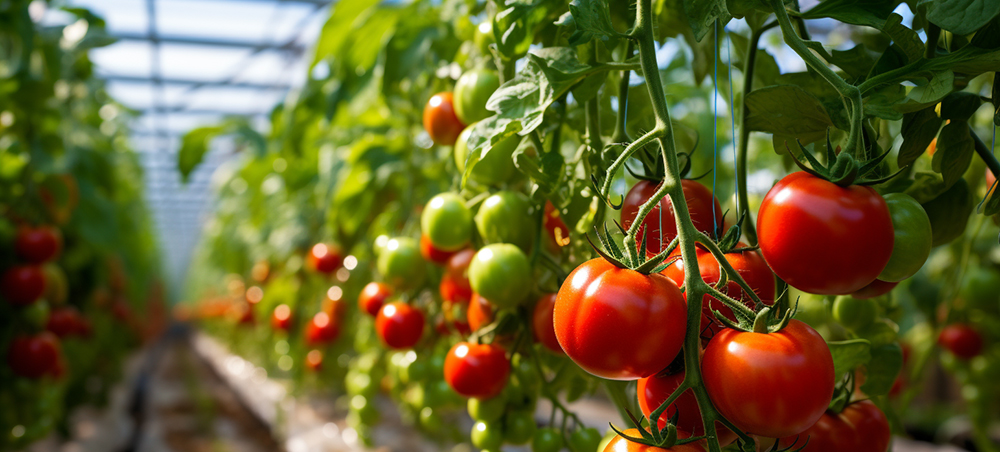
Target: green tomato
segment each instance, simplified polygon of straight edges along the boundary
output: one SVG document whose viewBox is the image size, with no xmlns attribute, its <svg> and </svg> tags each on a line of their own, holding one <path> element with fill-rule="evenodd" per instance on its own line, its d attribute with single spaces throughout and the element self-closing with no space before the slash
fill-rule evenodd
<svg viewBox="0 0 1000 452">
<path fill-rule="evenodd" d="M 1000 293 L 1000 273 L 994 270 L 978 267 L 974 267 L 966 276 L 961 292 L 961 296 L 968 306 L 994 312 L 997 308 L 998 296 Z"/>
<path fill-rule="evenodd" d="M 890 282 L 899 282 L 914 275 L 921 268 L 928 257 L 932 246 L 932 233 L 930 219 L 921 205 L 911 196 L 901 193 L 892 193 L 884 197 L 890 213 L 894 229 L 894 239 L 892 252 L 889 262 L 879 275 L 878 279 Z"/>
<path fill-rule="evenodd" d="M 507 442 L 517 445 L 524 444 L 532 440 L 537 427 L 532 411 L 527 411 L 519 410 L 510 412 L 506 416 L 504 426 L 504 437 Z"/>
<path fill-rule="evenodd" d="M 426 406 L 436 407 L 451 404 L 462 397 L 454 392 L 447 383 L 447 382 L 442 379 L 438 379 L 428 383 L 425 392 L 425 402 Z"/>
<path fill-rule="evenodd" d="M 595 452 L 602 439 L 602 436 L 596 428 L 580 428 L 573 432 L 569 438 L 569 449 L 573 452 Z"/>
<path fill-rule="evenodd" d="M 467 403 L 468 412 L 471 418 L 478 421 L 489 422 L 499 421 L 505 413 L 507 401 L 505 397 L 497 396 L 485 400 L 474 398 L 470 398 Z"/>
<path fill-rule="evenodd" d="M 494 304 L 497 308 L 502 309 L 516 306 L 525 300 L 531 288 L 532 281 L 530 264 L 524 253 L 516 246 L 509 244 L 491 244 L 479 250 L 474 256 L 468 270 L 471 288 L 482 297 Z"/>
<path fill-rule="evenodd" d="M 475 222 L 478 232 L 486 243 L 508 243 L 516 245 L 526 252 L 530 250 L 536 234 L 531 225 L 531 206 L 523 196 L 517 193 L 508 191 L 501 191 L 484 200 L 475 217 Z"/>
<path fill-rule="evenodd" d="M 796 299 L 798 303 L 796 312 L 794 318 L 804 322 L 815 328 L 825 324 L 830 320 L 830 302 L 826 297 L 818 295 L 804 293 L 794 289 L 790 289 L 790 303 L 794 304 Z"/>
<path fill-rule="evenodd" d="M 499 424 L 493 423 L 488 423 L 479 421 L 474 424 L 470 435 L 472 444 L 479 449 L 485 449 L 498 450 L 502 444 L 503 440 L 503 433 Z"/>
<path fill-rule="evenodd" d="M 414 239 L 406 237 L 397 237 L 389 240 L 386 244 L 385 249 L 378 258 L 377 264 L 378 270 L 383 276 L 386 282 L 401 291 L 418 287 L 423 283 L 427 265 L 420 252 L 419 246 Z"/>
<path fill-rule="evenodd" d="M 495 38 L 493 31 L 492 20 L 485 20 L 477 26 L 474 41 L 484 55 L 491 56 L 490 44 L 495 43 Z"/>
<path fill-rule="evenodd" d="M 859 337 L 866 339 L 871 343 L 871 347 L 886 345 L 896 342 L 899 328 L 895 323 L 888 319 L 879 319 L 860 330 L 856 331 Z"/>
<path fill-rule="evenodd" d="M 854 331 L 858 331 L 870 325 L 874 322 L 877 315 L 877 301 L 870 299 L 858 299 L 848 296 L 840 296 L 835 299 L 833 306 L 833 318 L 847 329 Z"/>
<path fill-rule="evenodd" d="M 33 303 L 24 307 L 22 312 L 24 317 L 29 324 L 34 327 L 44 329 L 48 320 L 50 312 L 50 308 L 48 303 L 45 299 L 41 299 Z"/>
<path fill-rule="evenodd" d="M 491 116 L 494 114 L 485 107 L 490 96 L 500 87 L 500 81 L 498 75 L 493 71 L 482 69 L 475 69 L 466 72 L 460 77 L 453 91 L 454 99 L 454 107 L 457 115 L 464 124 L 471 124 Z"/>
<path fill-rule="evenodd" d="M 473 222 L 471 210 L 466 206 L 463 198 L 459 194 L 449 192 L 440 194 L 432 198 L 427 204 L 421 215 L 421 227 L 422 231 L 436 248 L 446 251 L 453 251 L 463 248 L 470 240 Z"/>
<path fill-rule="evenodd" d="M 560 431 L 554 428 L 548 427 L 537 429 L 532 439 L 532 452 L 557 452 L 561 450 L 563 446 L 563 437 Z"/>
<path fill-rule="evenodd" d="M 478 161 L 473 168 L 468 179 L 484 185 L 496 185 L 507 181 L 515 174 L 515 168 L 513 160 L 513 153 L 517 148 L 521 138 L 516 135 L 505 139 L 494 145 L 482 160 Z M 473 129 L 472 124 L 461 132 L 454 146 L 454 156 L 456 165 L 459 171 L 464 173 L 469 152 L 467 141 Z"/>
</svg>

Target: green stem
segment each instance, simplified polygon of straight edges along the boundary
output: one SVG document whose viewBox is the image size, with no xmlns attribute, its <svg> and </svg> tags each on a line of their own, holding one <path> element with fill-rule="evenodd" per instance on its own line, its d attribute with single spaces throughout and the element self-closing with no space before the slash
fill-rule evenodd
<svg viewBox="0 0 1000 452">
<path fill-rule="evenodd" d="M 757 237 L 756 230 L 749 212 L 749 207 L 747 179 L 747 166 L 750 131 L 747 125 L 747 118 L 749 114 L 749 108 L 746 103 L 747 97 L 753 90 L 753 81 L 756 59 L 756 55 L 758 51 L 760 38 L 764 32 L 777 25 L 777 22 L 772 22 L 752 32 L 748 47 L 747 54 L 743 70 L 744 79 L 743 90 L 743 95 L 741 99 L 740 134 L 736 164 L 737 174 L 737 184 L 739 204 L 738 216 L 747 220 L 741 225 L 742 231 L 751 247 L 757 245 Z"/>
<path fill-rule="evenodd" d="M 1000 163 L 987 146 L 970 127 L 970 134 L 974 141 L 975 146 L 974 147 L 976 152 L 996 178 L 1000 179 Z"/>
<path fill-rule="evenodd" d="M 936 55 L 937 46 L 941 32 L 941 28 L 933 23 L 927 22 L 927 39 L 924 57 L 928 59 L 933 59 Z"/>
<path fill-rule="evenodd" d="M 618 109 L 616 118 L 615 129 L 611 139 L 612 143 L 619 143 L 629 141 L 628 133 L 626 129 L 627 121 L 627 103 L 629 87 L 630 70 L 623 70 L 621 76 L 621 80 L 619 81 L 618 100 Z M 634 51 L 634 44 L 630 39 L 626 45 L 626 49 L 622 58 L 626 61 L 629 59 Z"/>
<path fill-rule="evenodd" d="M 924 60 L 918 60 L 902 67 L 879 74 L 861 83 L 857 88 L 863 97 L 873 90 L 883 85 L 892 83 L 911 75 L 916 72 L 924 64 Z"/>
</svg>

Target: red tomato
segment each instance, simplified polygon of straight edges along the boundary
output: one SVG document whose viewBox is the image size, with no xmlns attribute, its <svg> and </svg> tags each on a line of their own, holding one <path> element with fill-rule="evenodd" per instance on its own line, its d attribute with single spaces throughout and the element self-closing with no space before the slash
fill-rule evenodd
<svg viewBox="0 0 1000 452">
<path fill-rule="evenodd" d="M 493 306 L 489 301 L 475 293 L 474 292 L 468 308 L 467 315 L 468 325 L 472 331 L 476 331 L 485 326 L 493 322 L 494 318 L 493 310 Z"/>
<path fill-rule="evenodd" d="M 558 291 L 554 312 L 554 327 L 560 346 L 571 359 L 589 373 L 606 379 L 633 380 L 654 375 L 671 363 L 681 348 L 686 328 L 686 308 L 683 296 L 675 284 L 662 274 L 644 275 L 638 272 L 619 268 L 602 258 L 595 258 L 580 265 L 569 275 Z"/>
<path fill-rule="evenodd" d="M 721 236 L 723 224 L 723 216 L 720 204 L 709 189 L 697 181 L 684 179 L 681 184 L 693 224 L 699 230 L 711 235 L 716 228 Z M 654 255 L 658 253 L 677 236 L 677 232 L 672 203 L 667 195 L 652 209 L 643 222 L 637 240 L 641 242 L 643 234 L 646 234 L 647 254 Z M 660 184 L 655 184 L 649 181 L 641 180 L 632 187 L 624 198 L 621 214 L 621 221 L 624 228 L 628 229 L 634 221 L 642 205 L 653 196 Z"/>
<path fill-rule="evenodd" d="M 617 434 L 604 448 L 602 452 L 705 452 L 704 440 L 682 445 L 675 445 L 669 448 L 654 447 L 631 441 Z M 631 428 L 623 431 L 626 435 L 636 438 L 641 438 L 640 432 L 635 428 Z M 682 439 L 692 436 L 689 432 L 678 429 L 677 433 L 677 437 Z"/>
<path fill-rule="evenodd" d="M 451 275 L 446 273 L 442 278 L 439 287 L 439 292 L 443 300 L 447 302 L 459 304 L 468 304 L 471 299 L 472 295 L 471 287 L 462 287 L 461 283 L 455 281 Z"/>
<path fill-rule="evenodd" d="M 824 295 L 850 294 L 872 283 L 885 267 L 892 253 L 894 238 L 894 229 L 886 202 L 873 188 L 862 186 L 843 187 L 801 171 L 790 174 L 777 183 L 765 196 L 758 213 L 757 226 L 761 253 L 775 274 L 792 286 L 809 293 Z"/>
<path fill-rule="evenodd" d="M 308 260 L 312 269 L 320 273 L 329 274 L 334 272 L 342 266 L 343 262 L 343 257 L 338 246 L 318 243 L 311 248 Z"/>
<path fill-rule="evenodd" d="M 859 290 L 852 293 L 851 296 L 856 299 L 868 299 L 877 297 L 885 294 L 889 292 L 899 284 L 898 282 L 888 282 L 876 279 L 871 283 Z"/>
<path fill-rule="evenodd" d="M 272 328 L 276 330 L 288 331 L 291 328 L 292 314 L 291 308 L 286 304 L 281 304 L 274 309 L 272 317 Z"/>
<path fill-rule="evenodd" d="M 533 332 L 536 340 L 555 353 L 562 355 L 564 352 L 559 344 L 555 331 L 553 318 L 556 298 L 556 294 L 544 294 L 537 302 L 533 311 Z"/>
<path fill-rule="evenodd" d="M 766 334 L 723 329 L 709 343 L 704 351 L 702 367 L 705 386 L 716 409 L 737 427 L 751 434 L 775 438 L 799 434 L 816 422 L 825 411 L 832 398 L 834 387 L 834 375 L 832 355 L 824 339 L 813 329 L 801 321 L 794 319 L 780 332 Z"/>
<path fill-rule="evenodd" d="M 938 343 L 957 357 L 963 359 L 970 359 L 977 356 L 982 352 L 983 346 L 983 340 L 981 335 L 977 330 L 966 324 L 956 323 L 944 327 L 938 338 Z"/>
<path fill-rule="evenodd" d="M 557 248 L 569 245 L 570 241 L 570 232 L 564 221 L 560 218 L 560 213 L 550 201 L 546 201 L 544 215 L 544 226 L 556 247 Z"/>
<path fill-rule="evenodd" d="M 317 371 L 321 370 L 323 362 L 323 352 L 319 350 L 312 350 L 307 353 L 306 358 L 306 362 L 307 368 L 313 371 Z"/>
<path fill-rule="evenodd" d="M 335 341 L 340 333 L 340 327 L 336 320 L 325 312 L 320 312 L 315 314 L 311 321 L 307 324 L 305 332 L 306 336 L 306 343 L 309 345 L 318 345 L 331 343 Z"/>
<path fill-rule="evenodd" d="M 39 264 L 53 259 L 58 255 L 61 248 L 61 236 L 58 230 L 54 228 L 44 226 L 34 227 L 29 227 L 25 226 L 20 228 L 17 235 L 15 243 L 15 251 L 19 258 L 28 263 L 35 264 Z"/>
<path fill-rule="evenodd" d="M 358 304 L 361 311 L 376 317 L 387 299 L 392 295 L 392 288 L 386 284 L 377 282 L 369 282 L 363 289 L 359 295 Z"/>
<path fill-rule="evenodd" d="M 46 329 L 60 338 L 64 338 L 68 336 L 77 334 L 84 335 L 86 327 L 83 325 L 83 321 L 78 310 L 70 306 L 64 306 L 52 309 L 46 323 Z"/>
<path fill-rule="evenodd" d="M 452 347 L 445 358 L 444 373 L 445 380 L 452 389 L 462 396 L 486 399 L 496 396 L 503 390 L 510 372 L 510 365 L 503 348 L 493 344 L 476 344 L 465 342 L 459 342 Z"/>
<path fill-rule="evenodd" d="M 861 452 L 884 452 L 888 450 L 891 438 L 891 431 L 887 418 L 877 406 L 869 400 L 850 403 L 841 413 L 825 412 L 815 424 L 799 434 L 783 438 L 779 441 L 780 447 L 785 448 L 790 446 L 797 449 L 803 446 L 802 452 L 840 452 L 844 451 Z"/>
<path fill-rule="evenodd" d="M 775 297 L 775 281 L 770 269 L 757 251 L 743 251 L 726 253 L 726 259 L 766 305 L 772 305 Z M 710 337 L 724 326 L 714 316 L 712 311 L 717 310 L 730 320 L 736 321 L 735 315 L 730 308 L 713 297 L 707 295 L 703 297 L 703 316 L 701 324 L 703 336 Z M 720 266 L 712 253 L 698 246 L 696 250 L 700 275 L 707 284 L 714 285 L 720 280 Z M 678 259 L 661 272 L 680 286 L 684 284 L 685 272 L 684 260 L 680 259 L 681 253 L 678 248 L 670 256 Z M 730 297 L 741 301 L 750 308 L 754 308 L 754 302 L 742 289 L 736 281 L 729 279 L 722 292 Z M 740 243 L 738 247 L 747 247 L 745 243 Z"/>
<path fill-rule="evenodd" d="M 435 248 L 426 234 L 422 234 L 419 242 L 421 254 L 424 258 L 424 259 L 437 264 L 443 265 L 447 263 L 451 256 L 452 256 L 457 252 L 446 251 Z"/>
<path fill-rule="evenodd" d="M 453 289 L 454 297 L 453 301 L 457 301 L 462 299 L 469 300 L 472 296 L 472 289 L 468 274 L 468 268 L 472 260 L 476 253 L 474 249 L 469 248 L 459 251 L 451 256 L 445 266 L 445 277 L 454 285 Z M 441 295 L 444 296 L 444 291 Z"/>
<path fill-rule="evenodd" d="M 393 302 L 383 306 L 376 319 L 375 327 L 378 335 L 384 344 L 391 348 L 398 349 L 405 349 L 414 346 L 422 337 L 425 321 L 424 314 L 419 310 L 403 302 Z"/>
<path fill-rule="evenodd" d="M 13 373 L 19 376 L 33 379 L 37 379 L 47 374 L 57 373 L 61 352 L 58 338 L 50 332 L 43 332 L 33 336 L 18 336 L 13 339 L 7 351 L 7 362 Z"/>
<path fill-rule="evenodd" d="M 423 116 L 423 124 L 427 132 L 435 144 L 446 146 L 453 146 L 459 135 L 466 126 L 458 117 L 455 111 L 453 103 L 453 96 L 451 92 L 442 92 L 431 97 L 424 109 Z"/>
<path fill-rule="evenodd" d="M 663 403 L 683 381 L 685 375 L 683 371 L 675 374 L 662 373 L 638 380 L 637 392 L 640 408 L 647 417 Z M 705 434 L 700 411 L 695 395 L 689 390 L 683 393 L 661 414 L 658 424 L 661 429 L 667 425 L 667 421 L 673 417 L 675 413 L 680 412 L 676 425 L 679 430 L 691 432 L 696 436 L 701 436 Z M 721 446 L 725 446 L 735 441 L 739 436 L 716 421 L 716 432 Z"/>
<path fill-rule="evenodd" d="M 26 305 L 31 304 L 38 300 L 45 293 L 46 283 L 46 279 L 42 267 L 34 265 L 20 265 L 8 268 L 0 278 L 0 295 L 10 303 L 16 305 Z"/>
</svg>

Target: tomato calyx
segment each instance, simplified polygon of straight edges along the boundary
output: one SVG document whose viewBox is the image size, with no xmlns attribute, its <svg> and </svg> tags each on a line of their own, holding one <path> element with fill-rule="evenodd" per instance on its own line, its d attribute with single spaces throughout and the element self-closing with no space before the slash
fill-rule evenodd
<svg viewBox="0 0 1000 452">
<path fill-rule="evenodd" d="M 639 433 L 640 437 L 629 435 L 620 430 L 611 423 L 609 423 L 610 428 L 617 434 L 628 441 L 652 447 L 665 449 L 669 449 L 674 446 L 696 442 L 705 439 L 707 436 L 693 436 L 686 438 L 678 438 L 678 431 L 675 423 L 679 416 L 679 412 L 675 412 L 673 416 L 662 429 L 655 427 L 656 422 L 650 421 L 648 429 L 643 426 L 644 416 L 637 418 L 632 414 L 630 410 L 626 409 L 626 413 Z M 656 410 L 649 417 L 659 417 L 669 404 L 663 404 Z"/>
<path fill-rule="evenodd" d="M 645 260 L 640 256 L 646 253 L 628 253 L 612 239 L 610 232 L 605 222 L 603 236 L 599 231 L 595 233 L 601 243 L 601 247 L 597 246 L 587 233 L 586 237 L 592 248 L 603 258 L 618 268 L 632 270 L 647 275 L 660 272 L 679 258 L 677 257 L 669 258 L 680 242 L 675 238 L 658 254 Z M 646 250 L 647 236 L 644 230 L 638 250 Z M 615 220 L 615 224 L 623 235 L 628 235 L 622 225 Z"/>
<path fill-rule="evenodd" d="M 836 413 L 841 413 L 846 407 L 852 403 L 852 397 L 855 392 L 855 383 L 854 372 L 848 372 L 846 378 L 840 383 L 836 385 L 833 396 L 827 410 Z"/>
<path fill-rule="evenodd" d="M 804 171 L 814 176 L 831 182 L 842 187 L 853 185 L 877 185 L 887 181 L 904 171 L 906 167 L 902 168 L 890 175 L 883 177 L 872 176 L 872 174 L 889 153 L 889 150 L 873 158 L 863 162 L 859 162 L 847 152 L 836 153 L 827 132 L 827 149 L 826 158 L 829 166 L 822 165 L 798 140 L 797 143 L 801 152 L 810 165 L 806 165 L 789 148 L 789 153 L 796 164 Z"/>
<path fill-rule="evenodd" d="M 764 306 L 757 311 L 755 317 L 751 319 L 746 316 L 742 311 L 735 310 L 733 311 L 737 318 L 736 322 L 731 320 L 717 310 L 711 310 L 717 320 L 727 327 L 736 330 L 764 334 L 777 333 L 786 327 L 792 319 L 797 308 L 797 301 L 794 306 L 789 309 L 786 309 L 784 315 L 779 315 L 779 311 L 772 306 Z"/>
</svg>

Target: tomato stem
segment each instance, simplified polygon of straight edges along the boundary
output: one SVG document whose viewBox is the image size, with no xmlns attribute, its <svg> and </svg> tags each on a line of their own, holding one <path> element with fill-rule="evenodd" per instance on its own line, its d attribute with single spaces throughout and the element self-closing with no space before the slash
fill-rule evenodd
<svg viewBox="0 0 1000 452">
<path fill-rule="evenodd" d="M 750 219 L 747 180 L 747 166 L 750 131 L 747 125 L 747 118 L 749 114 L 749 108 L 746 102 L 747 96 L 753 89 L 753 81 L 756 64 L 756 56 L 762 34 L 766 31 L 777 26 L 777 22 L 773 21 L 757 29 L 752 31 L 748 46 L 747 54 L 743 69 L 743 94 L 741 98 L 740 135 L 736 164 L 737 176 L 737 187 L 740 213 L 737 214 L 748 219 L 742 226 L 744 235 L 751 246 L 756 246 L 757 240 L 755 226 Z"/>
</svg>

